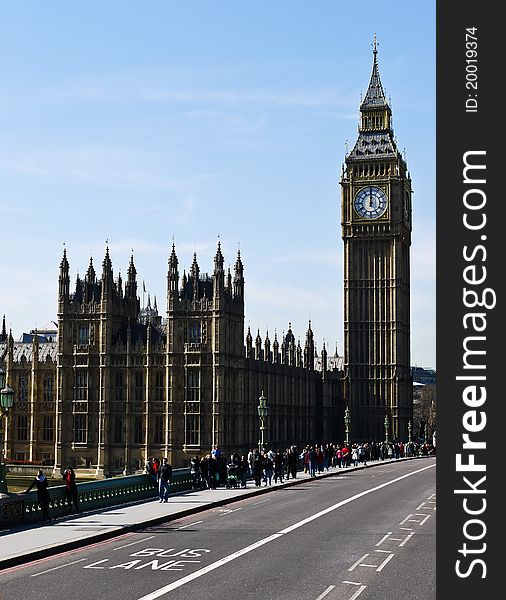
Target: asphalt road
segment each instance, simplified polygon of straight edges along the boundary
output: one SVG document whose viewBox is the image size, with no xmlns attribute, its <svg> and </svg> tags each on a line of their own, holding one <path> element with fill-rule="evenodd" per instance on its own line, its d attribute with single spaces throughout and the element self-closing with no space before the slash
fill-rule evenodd
<svg viewBox="0 0 506 600">
<path fill-rule="evenodd" d="M 268 494 L 243 500 L 97 544 L 0 572 L 0 600 L 90 600 L 154 600 L 158 598 L 172 600 L 357 600 L 435 600 L 435 571 L 436 471 L 434 457 L 383 465 L 322 479 L 315 479 L 293 487 L 274 490 Z"/>
</svg>

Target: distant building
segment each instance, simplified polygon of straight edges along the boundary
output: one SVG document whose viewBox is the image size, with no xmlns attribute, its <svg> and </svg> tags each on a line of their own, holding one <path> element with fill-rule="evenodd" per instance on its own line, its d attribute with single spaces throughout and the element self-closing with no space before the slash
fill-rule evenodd
<svg viewBox="0 0 506 600">
<path fill-rule="evenodd" d="M 413 380 L 413 383 L 428 385 L 436 385 L 436 370 L 431 368 L 427 368 L 416 366 L 411 367 L 411 372 Z"/>
</svg>

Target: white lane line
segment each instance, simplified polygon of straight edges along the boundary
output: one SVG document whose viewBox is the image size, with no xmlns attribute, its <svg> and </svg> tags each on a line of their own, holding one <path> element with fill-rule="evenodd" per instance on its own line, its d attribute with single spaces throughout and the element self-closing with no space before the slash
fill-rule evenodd
<svg viewBox="0 0 506 600">
<path fill-rule="evenodd" d="M 420 510 L 425 504 L 425 502 L 423 502 L 414 510 Z"/>
<path fill-rule="evenodd" d="M 422 526 L 427 520 L 430 516 L 431 515 L 426 515 L 426 517 L 421 521 L 419 525 Z"/>
<path fill-rule="evenodd" d="M 139 543 L 146 541 L 155 537 L 155 535 L 153 535 L 146 538 L 141 539 L 130 543 L 113 549 L 114 551 L 122 549 Z"/>
<path fill-rule="evenodd" d="M 393 557 L 394 555 L 393 553 L 385 559 L 378 567 L 375 571 L 380 572 Z"/>
<path fill-rule="evenodd" d="M 385 553 L 391 553 L 390 551 L 381 549 L 377 549 L 374 551 L 378 552 Z"/>
<path fill-rule="evenodd" d="M 400 527 L 400 529 L 409 531 L 413 531 L 413 528 L 404 527 Z"/>
<path fill-rule="evenodd" d="M 258 502 L 254 503 L 253 502 L 253 506 L 255 506 L 269 501 L 269 499 L 265 499 Z"/>
<path fill-rule="evenodd" d="M 357 499 L 391 485 L 411 476 L 422 472 L 430 468 L 434 468 L 436 464 L 432 464 L 401 476 L 359 493 L 333 505 L 283 530 L 242 549 L 192 573 L 157 590 L 140 598 L 139 600 L 153 600 L 198 578 L 230 562 L 235 559 L 279 538 L 283 535 L 292 531 Z"/>
<path fill-rule="evenodd" d="M 378 546 L 382 544 L 385 540 L 389 538 L 389 537 L 392 533 L 393 532 L 389 532 L 374 546 Z"/>
<path fill-rule="evenodd" d="M 370 554 L 366 553 L 351 566 L 351 567 L 347 570 L 351 572 L 352 571 Z"/>
<path fill-rule="evenodd" d="M 330 585 L 323 593 L 316 598 L 316 600 L 322 600 L 326 595 L 336 587 L 334 585 Z"/>
<path fill-rule="evenodd" d="M 399 547 L 403 547 L 406 543 L 414 534 L 414 532 L 410 532 L 406 537 L 399 545 Z"/>
<path fill-rule="evenodd" d="M 199 524 L 203 522 L 202 520 L 194 522 L 193 522 L 189 524 L 182 526 L 178 528 L 176 528 L 176 530 L 180 530 L 194 525 Z"/>
<path fill-rule="evenodd" d="M 345 580 L 341 583 L 353 585 L 360 586 L 362 585 L 362 583 L 349 581 L 350 580 Z"/>
<path fill-rule="evenodd" d="M 435 492 L 434 494 L 433 494 L 430 496 L 429 496 L 428 500 L 430 500 L 436 496 Z"/>
<path fill-rule="evenodd" d="M 410 514 L 404 519 L 404 520 L 399 523 L 399 525 L 402 525 L 414 515 Z"/>
<path fill-rule="evenodd" d="M 365 587 L 367 586 L 363 585 L 348 599 L 351 600 L 356 600 L 356 598 L 367 588 Z"/>
<path fill-rule="evenodd" d="M 69 565 L 81 562 L 87 560 L 87 558 L 83 558 L 70 562 L 66 563 L 62 565 L 48 569 L 44 571 L 37 573 L 31 575 L 31 577 L 35 577 L 49 572 L 69 566 Z"/>
<path fill-rule="evenodd" d="M 415 474 L 417 474 L 435 466 L 436 465 L 431 465 L 409 473 L 359 493 L 325 509 L 295 524 L 280 531 L 281 534 L 289 533 L 294 530 L 306 524 L 343 506 L 364 496 L 384 488 Z"/>
</svg>

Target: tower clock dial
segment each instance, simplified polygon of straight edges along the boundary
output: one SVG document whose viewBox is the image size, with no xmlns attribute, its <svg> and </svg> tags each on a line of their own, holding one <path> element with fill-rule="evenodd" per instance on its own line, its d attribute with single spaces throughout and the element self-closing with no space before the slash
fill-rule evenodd
<svg viewBox="0 0 506 600">
<path fill-rule="evenodd" d="M 361 217 L 369 219 L 375 219 L 381 216 L 385 213 L 388 204 L 387 197 L 384 191 L 377 187 L 373 186 L 370 186 L 363 188 L 356 194 L 354 202 L 354 207 L 356 211 Z"/>
</svg>

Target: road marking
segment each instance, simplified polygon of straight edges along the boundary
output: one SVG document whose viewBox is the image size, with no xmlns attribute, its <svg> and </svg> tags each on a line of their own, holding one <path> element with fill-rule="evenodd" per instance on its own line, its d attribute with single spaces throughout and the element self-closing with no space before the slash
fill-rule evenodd
<svg viewBox="0 0 506 600">
<path fill-rule="evenodd" d="M 431 515 L 426 515 L 426 517 L 420 522 L 420 526 L 422 526 L 427 520 L 430 516 Z"/>
<path fill-rule="evenodd" d="M 139 543 L 146 541 L 155 537 L 155 535 L 153 535 L 146 538 L 141 539 L 130 543 L 113 549 L 114 551 L 122 549 Z"/>
<path fill-rule="evenodd" d="M 348 599 L 351 600 L 356 600 L 356 598 L 367 588 L 365 587 L 367 586 L 363 585 Z"/>
<path fill-rule="evenodd" d="M 31 577 L 35 577 L 49 572 L 63 568 L 72 564 L 78 563 L 87 560 L 87 558 L 83 558 L 70 562 L 66 563 L 62 565 L 48 569 L 44 571 L 34 574 L 31 575 Z"/>
<path fill-rule="evenodd" d="M 410 532 L 406 537 L 399 545 L 399 547 L 403 547 L 406 543 L 414 534 L 414 532 Z"/>
<path fill-rule="evenodd" d="M 370 554 L 366 553 L 351 566 L 351 567 L 347 570 L 351 572 L 352 571 Z"/>
<path fill-rule="evenodd" d="M 321 600 L 331 591 L 336 587 L 334 585 L 330 585 L 321 595 L 316 598 L 316 600 Z"/>
<path fill-rule="evenodd" d="M 399 523 L 399 525 L 402 525 L 414 515 L 410 514 L 404 519 L 404 520 Z"/>
<path fill-rule="evenodd" d="M 390 554 L 385 560 L 378 567 L 375 571 L 380 572 L 393 557 L 394 555 L 394 553 Z"/>
<path fill-rule="evenodd" d="M 413 531 L 413 528 L 404 527 L 400 527 L 400 529 L 409 531 Z"/>
<path fill-rule="evenodd" d="M 378 552 L 385 553 L 390 553 L 390 551 L 381 549 L 377 549 L 374 551 Z"/>
<path fill-rule="evenodd" d="M 138 600 L 154 600 L 214 570 L 272 541 L 276 540 L 284 535 L 341 507 L 360 498 L 403 480 L 410 476 L 418 474 L 428 469 L 435 467 L 435 463 L 403 475 L 354 495 L 331 506 L 313 515 L 278 532 L 260 540 L 250 545 L 188 575 L 142 597 Z"/>
<path fill-rule="evenodd" d="M 269 499 L 264 499 L 266 500 L 262 500 L 253 504 L 253 506 L 255 506 L 269 501 Z"/>
<path fill-rule="evenodd" d="M 375 545 L 377 546 L 381 545 L 392 533 L 393 532 L 389 532 Z"/>
<path fill-rule="evenodd" d="M 202 523 L 204 521 L 202 520 L 194 522 L 193 522 L 189 524 L 185 525 L 175 529 L 176 530 L 181 530 L 188 527 L 198 524 Z"/>
<path fill-rule="evenodd" d="M 362 584 L 357 582 L 347 581 L 349 580 L 344 580 L 342 583 L 354 585 L 359 586 L 363 585 Z"/>
<path fill-rule="evenodd" d="M 426 503 L 425 501 L 423 502 L 417 507 L 416 508 L 415 510 L 420 510 Z"/>
</svg>

